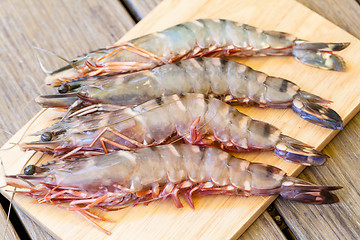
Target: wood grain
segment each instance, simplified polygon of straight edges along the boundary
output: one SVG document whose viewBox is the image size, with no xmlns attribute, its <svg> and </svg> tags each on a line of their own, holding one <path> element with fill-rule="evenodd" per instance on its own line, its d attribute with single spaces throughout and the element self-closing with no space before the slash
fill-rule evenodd
<svg viewBox="0 0 360 240">
<path fill-rule="evenodd" d="M 334 140 L 324 149 L 325 153 L 330 155 L 331 159 L 327 167 L 311 168 L 306 169 L 299 177 L 309 181 L 316 181 L 325 184 L 331 184 L 343 186 L 344 188 L 336 193 L 340 199 L 340 203 L 329 206 L 308 206 L 284 201 L 281 199 L 276 200 L 276 207 L 296 236 L 300 239 L 360 239 L 360 207 L 358 203 L 360 202 L 360 178 L 359 180 L 360 164 L 359 158 L 360 152 L 360 144 L 358 140 L 358 134 L 360 130 L 360 115 L 358 114 Z"/>
<path fill-rule="evenodd" d="M 22 211 L 19 209 L 15 207 L 17 213 L 22 222 L 26 228 L 28 235 L 32 238 L 30 239 L 43 240 L 56 240 L 56 238 L 55 238 L 46 231 L 35 222 Z"/>
<path fill-rule="evenodd" d="M 129 38 L 166 27 L 176 23 L 199 17 L 229 18 L 241 22 L 246 22 L 267 29 L 273 29 L 296 33 L 299 37 L 322 41 L 330 39 L 334 41 L 351 41 L 353 45 L 342 53 L 351 68 L 345 73 L 337 73 L 310 68 L 302 65 L 289 58 L 254 59 L 245 61 L 251 66 L 270 73 L 297 80 L 305 89 L 334 100 L 333 106 L 347 121 L 357 109 L 359 91 L 353 85 L 357 75 L 357 69 L 353 67 L 359 62 L 358 57 L 350 54 L 358 51 L 359 45 L 357 40 L 305 8 L 290 1 L 256 1 L 256 11 L 251 11 L 254 7 L 248 8 L 254 1 L 231 2 L 212 1 L 191 3 L 187 1 L 178 2 L 166 1 L 151 13 L 126 36 Z M 126 209 L 121 212 L 121 219 L 116 214 L 105 214 L 110 218 L 118 220 L 113 224 L 104 224 L 105 227 L 113 231 L 113 238 L 120 237 L 160 237 L 169 236 L 170 231 L 172 237 L 205 238 L 228 238 L 238 236 L 266 206 L 273 198 L 232 198 L 220 197 L 197 199 L 195 205 L 199 208 L 194 212 L 187 208 L 179 210 L 174 209 L 171 202 L 154 203 L 146 207 L 141 206 L 131 209 Z M 73 215 L 51 206 L 34 205 L 31 200 L 17 195 L 17 202 L 21 202 L 21 207 L 35 215 L 40 222 L 64 238 L 73 238 L 76 231 L 76 237 L 85 236 L 99 236 L 98 231 L 75 219 Z M 297 118 L 289 111 L 282 111 L 242 109 L 257 118 L 264 118 L 282 128 L 287 133 L 320 148 L 335 134 L 331 131 L 311 125 Z M 274 159 L 276 164 L 292 174 L 296 174 L 301 168 L 279 160 L 270 154 L 248 154 L 247 158 L 257 161 Z M 6 161 L 5 166 L 9 173 L 19 172 L 19 167 L 12 163 L 17 159 L 22 165 L 27 158 L 23 153 L 11 152 L 14 156 L 11 163 Z M 331 83 L 326 93 L 312 84 L 314 78 L 319 79 L 319 83 Z M 61 216 L 63 221 L 61 227 L 56 218 Z M 343 90 L 350 99 L 343 100 Z M 317 139 L 302 130 L 316 134 Z M 262 12 L 261 16 L 254 15 L 257 11 Z M 72 232 L 59 229 L 73 229 Z M 336 88 L 336 94 L 331 90 Z M 175 219 L 177 224 L 171 224 Z M 264 20 L 271 18 L 271 22 Z M 346 108 L 339 108 L 345 104 Z M 343 88 L 338 88 L 340 83 Z M 297 126 L 296 130 L 291 126 Z M 164 227 L 164 223 L 170 224 Z M 130 230 L 136 230 L 136 234 Z"/>
<path fill-rule="evenodd" d="M 360 182 L 359 178 L 360 166 L 359 158 L 360 154 L 360 150 L 359 137 L 358 133 L 360 129 L 360 114 L 357 114 L 343 130 L 329 144 L 323 151 L 332 157 L 329 163 L 326 167 L 316 168 L 308 168 L 298 177 L 310 181 L 314 180 L 326 184 L 337 184 L 345 188 L 337 192 L 341 202 L 332 206 L 317 206 L 303 205 L 285 201 L 281 199 L 276 200 L 275 204 L 277 208 L 294 234 L 300 239 L 360 239 L 360 210 L 359 206 L 360 198 Z M 323 1 L 306 1 L 300 0 L 307 6 L 316 11 L 318 11 L 338 25 L 343 27 L 355 36 L 360 38 L 360 6 L 354 1 L 349 0 L 341 1 L 335 1 L 331 0 Z M 329 7 L 323 8 L 324 5 L 334 7 Z"/>
<path fill-rule="evenodd" d="M 61 1 L 33 1 L 9 0 L 0 2 L 0 23 L 2 31 L 0 42 L 1 49 L 0 54 L 0 61 L 2 66 L 0 77 L 1 90 L 0 95 L 1 102 L 0 109 L 1 116 L 0 123 L 0 129 L 14 133 L 39 111 L 40 107 L 35 104 L 33 99 L 41 93 L 50 91 L 50 88 L 44 86 L 45 73 L 43 73 L 36 58 L 37 53 L 45 67 L 56 66 L 63 63 L 57 58 L 34 49 L 35 46 L 46 49 L 66 58 L 76 56 L 97 48 L 111 44 L 118 39 L 133 26 L 134 22 L 117 0 L 108 0 L 101 3 L 95 0 L 87 1 L 73 1 L 69 0 Z M 11 136 L 0 130 L 0 143 L 4 143 Z"/>
<path fill-rule="evenodd" d="M 326 2 L 325 4 L 323 4 L 323 7 L 326 11 L 327 8 L 331 8 L 331 6 L 327 6 Z M 341 18 L 346 19 L 347 16 L 346 11 L 342 11 L 345 13 L 343 17 Z M 333 12 L 335 12 L 336 15 L 337 10 Z M 347 2 L 345 1 L 344 1 L 345 3 Z M 342 3 L 338 4 L 341 5 L 341 4 Z M 313 1 L 308 1 L 311 2 Z M 327 1 L 323 1 L 325 2 Z M 341 8 L 340 9 L 341 11 Z M 296 209 L 295 210 L 296 212 Z"/>
<path fill-rule="evenodd" d="M 360 10 L 359 3 L 354 0 L 340 0 L 342 1 L 336 0 L 296 0 L 299 2 L 326 18 L 340 27 L 353 35 L 358 38 L 360 38 L 360 26 L 359 22 L 360 18 Z"/>
<path fill-rule="evenodd" d="M 270 215 L 266 210 L 244 233 L 239 237 L 239 240 L 268 240 L 272 239 L 281 240 L 285 240 L 287 239 L 277 225 Z"/>
<path fill-rule="evenodd" d="M 1 206 L 0 207 L 0 239 L 5 240 L 11 240 L 20 239 L 13 226 L 11 223 L 12 222 L 7 222 L 7 214 Z"/>
<path fill-rule="evenodd" d="M 286 239 L 280 229 L 267 211 L 265 211 L 241 236 L 239 239 L 243 240 L 248 239 Z M 137 0 L 126 0 L 122 2 L 126 5 L 128 10 L 132 12 L 132 16 L 136 17 L 136 20 L 139 20 L 146 16 L 149 12 L 159 4 L 163 0 L 150 0 L 145 2 Z"/>
<path fill-rule="evenodd" d="M 337 184 L 344 186 L 344 190 L 338 193 L 341 199 L 348 199 L 341 202 L 339 208 L 316 207 L 299 204 L 293 204 L 281 199 L 277 200 L 276 204 L 291 229 L 299 239 L 316 239 L 314 238 L 331 239 L 339 238 L 346 239 L 358 239 L 360 234 L 356 230 L 360 229 L 359 224 L 359 216 L 360 212 L 356 204 L 353 210 L 354 203 L 359 202 L 359 192 L 358 172 L 360 168 L 355 163 L 357 171 L 348 171 L 347 165 L 349 153 L 354 158 L 360 155 L 360 152 L 358 144 L 360 138 L 355 134 L 359 129 L 360 115 L 358 113 L 345 129 L 345 131 L 337 136 L 324 151 L 335 159 L 330 167 L 330 171 L 340 172 L 346 172 L 346 181 L 341 181 Z M 296 0 L 328 19 L 348 32 L 359 38 L 360 36 L 360 8 L 359 3 L 353 0 L 314 0 Z M 328 173 L 325 168 L 317 169 L 308 168 L 299 177 L 308 180 L 312 180 L 322 178 L 324 184 L 335 181 L 338 177 Z M 258 234 L 268 234 L 272 229 L 264 229 L 264 216 L 262 216 L 243 234 L 242 239 L 250 235 L 246 234 L 260 225 Z M 315 221 L 309 222 L 308 219 L 317 219 L 319 215 L 329 219 L 335 218 L 346 219 L 344 222 L 350 224 L 339 224 L 333 229 L 326 218 L 325 221 Z M 138 12 L 139 16 L 144 13 L 144 7 L 138 0 L 129 0 L 134 8 L 133 12 Z M 158 1 L 150 1 L 145 6 L 151 5 L 155 5 Z M 314 176 L 312 179 L 306 176 Z M 262 238 L 257 235 L 256 238 Z"/>
<path fill-rule="evenodd" d="M 1 65 L 0 84 L 2 88 L 0 92 L 1 103 L 0 108 L 0 141 L 1 145 L 35 115 L 41 108 L 32 100 L 41 93 L 51 92 L 44 84 L 45 73 L 43 73 L 35 57 L 37 53 L 46 67 L 59 65 L 61 62 L 56 58 L 33 49 L 34 46 L 49 50 L 67 58 L 79 55 L 90 50 L 111 44 L 118 39 L 132 27 L 134 23 L 122 6 L 117 0 L 108 0 L 100 2 L 93 0 L 87 1 L 83 0 L 73 1 L 69 0 L 59 1 L 49 1 L 45 0 L 31 1 L 9 0 L 0 2 L 0 24 L 2 31 L 0 39 L 0 61 Z M 48 239 L 49 235 L 37 228 L 33 221 L 20 211 L 19 216 L 33 239 Z M 4 218 L 0 217 L 5 222 Z"/>
<path fill-rule="evenodd" d="M 142 19 L 144 17 L 154 8 L 160 3 L 163 1 L 161 0 L 149 0 L 145 1 L 137 0 L 122 0 L 123 3 L 131 13 L 134 18 L 138 21 Z"/>
</svg>

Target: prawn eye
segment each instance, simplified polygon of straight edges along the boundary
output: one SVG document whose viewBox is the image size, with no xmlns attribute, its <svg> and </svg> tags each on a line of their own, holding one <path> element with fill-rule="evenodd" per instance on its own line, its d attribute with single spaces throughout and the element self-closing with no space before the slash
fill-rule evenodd
<svg viewBox="0 0 360 240">
<path fill-rule="evenodd" d="M 70 91 L 71 89 L 71 87 L 67 84 L 61 84 L 59 88 L 58 87 L 58 92 L 61 93 L 66 93 Z"/>
<path fill-rule="evenodd" d="M 52 140 L 52 136 L 53 136 L 51 132 L 46 132 L 42 134 L 41 137 L 41 141 L 44 142 L 48 142 Z"/>
<path fill-rule="evenodd" d="M 36 166 L 34 165 L 29 165 L 25 167 L 24 170 L 24 174 L 27 175 L 33 175 L 36 171 Z"/>
</svg>

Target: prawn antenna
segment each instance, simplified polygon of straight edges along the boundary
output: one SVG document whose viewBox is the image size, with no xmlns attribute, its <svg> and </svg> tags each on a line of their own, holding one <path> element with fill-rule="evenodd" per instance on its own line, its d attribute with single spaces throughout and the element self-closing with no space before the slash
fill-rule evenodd
<svg viewBox="0 0 360 240">
<path fill-rule="evenodd" d="M 1 156 L 0 157 L 0 161 L 2 172 L 2 174 L 0 175 L 5 176 L 6 174 L 5 169 Z M 3 188 L 7 186 L 5 181 L 4 185 L 0 186 L 0 188 Z M 2 185 L 2 180 L 1 183 Z"/>
<path fill-rule="evenodd" d="M 3 233 L 1 236 L 3 237 L 0 239 L 5 240 L 6 238 L 7 232 L 9 225 L 11 209 L 12 205 L 12 201 L 13 201 L 16 189 L 16 187 L 15 186 L 14 191 L 12 194 L 7 213 L 6 222 Z M 3 176 L 7 175 L 6 174 L 5 169 L 2 158 L 0 156 L 0 160 Z M 5 181 L 5 185 L 1 186 L 0 187 L 1 188 L 3 188 L 7 186 L 6 182 Z"/>
<path fill-rule="evenodd" d="M 61 68 L 61 70 L 65 70 L 71 68 L 73 68 L 77 70 L 79 69 L 69 60 L 67 59 L 66 58 L 54 53 L 44 49 L 37 47 L 33 47 L 33 48 L 49 54 L 58 58 L 64 61 L 69 65 L 66 66 Z M 38 56 L 36 56 L 39 62 L 41 69 L 46 73 L 51 75 L 52 74 L 59 71 L 59 69 L 54 71 L 50 71 L 46 70 L 42 63 L 41 62 Z"/>
<path fill-rule="evenodd" d="M 9 205 L 9 207 L 7 213 L 6 223 L 4 229 L 2 240 L 5 240 L 7 232 L 9 226 L 10 216 L 12 204 L 14 197 L 16 189 L 16 188 L 15 186 L 14 192 L 12 194 L 11 199 Z"/>
<path fill-rule="evenodd" d="M 0 151 L 6 151 L 12 149 L 14 147 L 19 145 L 19 144 L 23 139 L 27 133 L 30 128 L 35 122 L 47 109 L 42 109 L 34 118 L 26 128 L 25 130 L 18 141 L 14 143 L 8 143 L 13 145 L 7 148 L 4 148 L 0 149 Z"/>
</svg>

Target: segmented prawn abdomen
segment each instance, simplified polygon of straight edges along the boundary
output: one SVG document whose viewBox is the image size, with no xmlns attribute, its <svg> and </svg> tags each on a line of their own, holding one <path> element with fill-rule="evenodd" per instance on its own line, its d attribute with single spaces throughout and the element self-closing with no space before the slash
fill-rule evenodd
<svg viewBox="0 0 360 240">
<path fill-rule="evenodd" d="M 196 32 L 196 36 L 200 39 L 201 37 L 204 42 L 199 46 L 206 46 L 207 49 L 211 46 L 221 47 L 226 45 L 227 44 L 225 32 L 225 27 L 227 20 L 219 19 L 200 19 L 195 21 L 203 25 L 204 31 L 204 36 L 199 36 Z"/>
<path fill-rule="evenodd" d="M 228 60 L 226 70 L 227 68 L 226 77 L 231 95 L 240 102 L 254 102 L 262 106 L 268 106 L 272 104 L 275 108 L 277 103 L 281 104 L 285 103 L 290 104 L 299 87 L 293 83 L 287 80 L 269 76 L 261 72 L 254 70 L 249 67 Z"/>
<path fill-rule="evenodd" d="M 236 63 L 236 62 L 229 61 L 227 65 L 227 73 L 226 77 L 228 82 L 229 90 L 232 96 L 241 101 L 242 100 L 246 102 L 246 99 L 250 99 L 248 93 L 248 80 L 246 76 L 246 75 L 248 71 L 248 67 L 244 65 Z"/>
<path fill-rule="evenodd" d="M 249 46 L 246 30 L 240 25 L 243 25 L 232 21 L 226 20 L 225 31 L 225 35 L 227 39 L 227 43 L 231 46 L 232 45 L 239 48 L 248 48 Z"/>
<path fill-rule="evenodd" d="M 288 102 L 287 106 L 288 105 L 292 105 L 292 101 L 294 97 L 297 93 L 300 88 L 300 87 L 288 80 L 280 78 L 269 76 L 268 75 L 264 84 L 266 85 L 266 89 L 265 98 L 269 105 L 272 104 L 280 103 L 285 105 L 286 107 L 286 102 Z"/>
<path fill-rule="evenodd" d="M 234 186 L 247 192 L 250 192 L 252 184 L 251 185 L 252 180 L 252 176 L 248 170 L 248 168 L 251 163 L 248 161 L 241 159 L 233 157 L 228 161 L 229 171 L 229 177 L 232 184 Z"/>
<path fill-rule="evenodd" d="M 179 57 L 183 56 L 188 53 L 191 49 L 193 49 L 196 43 L 196 37 L 194 32 L 185 24 L 179 24 L 175 26 L 165 30 L 160 33 L 166 36 L 166 40 L 168 48 L 168 54 L 170 55 L 164 55 L 168 60 L 172 57 Z"/>
<path fill-rule="evenodd" d="M 263 32 L 263 30 L 255 28 L 255 27 L 245 24 L 241 24 L 243 25 L 238 26 L 244 28 L 247 35 L 249 46 L 251 48 L 255 51 L 262 49 L 270 48 L 271 47 L 266 41 L 266 36 Z"/>
<path fill-rule="evenodd" d="M 256 149 L 273 149 L 279 141 L 280 139 L 281 131 L 275 127 L 267 123 L 261 121 L 253 120 L 249 123 L 248 130 L 248 144 L 249 148 Z"/>
<path fill-rule="evenodd" d="M 184 67 L 183 67 L 181 62 L 177 62 L 179 63 L 165 65 L 161 67 L 153 69 L 152 71 L 156 77 L 160 88 L 162 89 L 162 94 L 158 96 L 166 95 L 179 94 L 193 92 L 192 82 L 198 81 L 198 79 L 191 79 Z"/>
<path fill-rule="evenodd" d="M 166 170 L 166 174 L 168 181 L 174 183 L 178 183 L 184 180 L 188 179 L 188 175 L 187 166 L 185 163 L 184 159 L 183 150 L 181 147 L 173 147 L 173 145 L 168 145 L 172 147 L 170 147 L 160 148 L 162 153 L 166 151 L 167 151 L 166 155 L 162 154 L 162 161 L 164 161 L 164 163 Z M 195 155 L 192 157 L 195 159 L 199 156 Z M 163 157 L 167 155 L 169 157 Z"/>
<path fill-rule="evenodd" d="M 208 74 L 207 75 L 207 70 L 204 62 L 208 61 L 207 58 L 195 58 L 197 59 L 192 59 L 186 60 L 179 62 L 181 68 L 185 71 L 186 71 L 187 76 L 186 74 L 187 81 L 189 81 L 192 86 L 192 91 L 195 93 L 199 93 L 206 94 L 210 93 L 211 86 Z"/>
<path fill-rule="evenodd" d="M 154 53 L 159 56 L 161 56 L 168 60 L 176 56 L 182 56 L 191 50 L 195 46 L 196 42 L 194 32 L 189 29 L 185 24 L 179 24 L 175 26 L 156 33 L 146 35 L 130 41 L 133 44 L 141 48 L 146 49 Z"/>
<path fill-rule="evenodd" d="M 275 194 L 280 193 L 281 189 L 280 189 L 283 181 L 286 175 L 286 173 L 280 169 L 276 167 L 270 165 L 259 163 L 251 163 L 248 168 L 249 173 L 252 175 L 252 193 L 256 195 L 264 195 Z M 267 174 L 271 172 L 273 174 Z"/>
<path fill-rule="evenodd" d="M 207 111 L 208 107 L 207 103 L 204 98 L 204 95 L 200 94 L 188 94 L 184 95 L 175 95 L 165 98 L 167 99 L 171 99 L 172 103 L 171 108 L 170 106 L 169 111 L 174 120 L 173 119 L 178 135 L 188 137 L 190 128 L 193 122 L 196 118 L 200 117 L 200 121 L 198 125 L 202 126 L 206 123 L 203 117 Z M 207 128 L 201 128 L 200 131 L 204 132 Z"/>
<path fill-rule="evenodd" d="M 270 45 L 272 49 L 278 49 L 291 48 L 294 43 L 294 42 L 297 38 L 293 35 L 284 32 L 274 31 L 263 31 L 262 33 L 265 37 L 265 42 L 269 45 Z"/>
<path fill-rule="evenodd" d="M 204 69 L 207 76 L 206 77 L 210 82 L 211 88 L 211 92 L 216 95 L 220 96 L 229 93 L 229 88 L 227 80 L 225 76 L 226 76 L 226 65 L 227 61 L 219 58 L 206 58 L 203 62 Z"/>
<path fill-rule="evenodd" d="M 220 152 L 218 149 L 210 148 L 204 152 L 203 162 L 204 160 L 206 168 L 207 176 L 208 174 L 207 179 L 212 179 L 210 180 L 219 186 L 225 186 L 230 184 L 229 175 L 229 169 L 228 164 L 227 166 L 228 161 L 232 156 L 227 153 L 223 152 Z"/>
<path fill-rule="evenodd" d="M 170 109 L 173 104 L 169 104 L 160 97 L 152 101 L 149 101 L 136 107 L 132 110 L 137 117 L 137 122 L 141 121 L 147 129 L 145 129 L 144 133 L 147 133 L 149 139 L 152 139 L 151 142 L 147 142 L 144 144 L 148 144 L 153 142 L 159 144 L 163 142 L 176 131 L 175 126 L 174 119 L 171 114 Z M 133 132 L 127 136 L 132 136 L 132 134 L 135 134 L 136 129 L 130 131 Z M 131 109 L 128 110 L 131 111 Z"/>
<path fill-rule="evenodd" d="M 132 173 L 128 177 L 131 182 L 125 185 L 121 185 L 128 188 L 134 192 L 143 190 L 145 188 L 151 188 L 154 183 L 158 183 L 163 184 L 167 182 L 166 171 L 166 164 L 161 156 L 161 151 L 155 150 L 152 148 L 146 148 L 141 150 L 143 151 L 127 152 L 130 154 L 125 161 L 135 161 L 136 165 Z M 135 157 L 131 159 L 131 153 Z M 173 157 L 171 160 L 175 160 Z"/>
<path fill-rule="evenodd" d="M 216 139 L 222 142 L 230 142 L 230 130 L 228 127 L 229 121 L 231 121 L 234 119 L 230 119 L 226 118 L 230 108 L 230 106 L 222 103 L 221 101 L 214 99 L 210 99 L 208 105 L 209 103 L 208 111 L 206 115 L 206 122 L 208 123 L 210 132 L 213 134 Z M 219 126 L 223 126 L 220 129 Z"/>
<path fill-rule="evenodd" d="M 206 170 L 205 166 L 204 155 L 205 155 L 204 150 L 202 150 L 198 147 L 187 147 L 190 145 L 179 144 L 181 145 L 174 145 L 177 149 L 181 150 L 180 154 L 182 153 L 183 158 L 185 167 L 186 167 L 189 180 L 193 181 L 194 182 L 205 182 L 209 177 Z M 171 146 L 173 145 L 169 145 L 168 144 L 170 152 L 171 150 Z M 210 150 L 205 150 L 206 152 Z"/>
<path fill-rule="evenodd" d="M 251 121 L 249 117 L 237 111 L 235 108 L 228 105 L 217 99 L 211 98 L 208 104 L 208 111 L 205 117 L 207 123 L 209 127 L 209 132 L 214 135 L 216 139 L 225 144 L 233 144 L 240 147 L 244 149 L 248 149 L 248 127 Z"/>
<path fill-rule="evenodd" d="M 267 75 L 261 72 L 255 71 L 249 68 L 245 71 L 245 76 L 244 76 L 247 81 L 248 98 L 257 103 L 266 105 L 265 92 L 266 87 L 265 89 L 264 83 L 266 79 Z"/>
</svg>

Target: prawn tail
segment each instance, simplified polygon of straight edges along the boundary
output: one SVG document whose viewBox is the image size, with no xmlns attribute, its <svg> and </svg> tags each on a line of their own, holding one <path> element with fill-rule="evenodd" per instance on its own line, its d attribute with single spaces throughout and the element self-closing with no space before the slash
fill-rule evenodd
<svg viewBox="0 0 360 240">
<path fill-rule="evenodd" d="M 296 40 L 294 44 L 292 54 L 297 60 L 303 63 L 314 67 L 331 70 L 338 71 L 346 71 L 346 66 L 345 61 L 340 57 L 334 54 L 333 51 L 339 51 L 344 49 L 349 46 L 350 43 L 347 42 L 343 43 L 318 43 L 308 42 L 300 40 Z"/>
<path fill-rule="evenodd" d="M 281 187 L 280 194 L 283 198 L 299 202 L 314 204 L 328 204 L 340 202 L 338 198 L 332 191 L 337 190 L 343 188 L 339 186 L 321 186 L 315 185 L 306 181 L 292 177 L 287 176 L 285 181 L 283 181 Z"/>
<path fill-rule="evenodd" d="M 316 150 L 312 147 L 295 139 L 285 135 L 280 135 L 280 141 L 277 143 L 274 151 L 277 155 L 285 160 L 289 161 L 308 166 L 320 166 L 326 164 L 328 156 Z"/>
<path fill-rule="evenodd" d="M 315 95 L 304 91 L 298 91 L 294 98 L 292 107 L 293 111 L 297 114 L 302 118 L 310 122 L 321 126 L 327 128 L 335 130 L 343 130 L 343 122 L 339 114 L 327 106 L 330 102 Z"/>
</svg>

